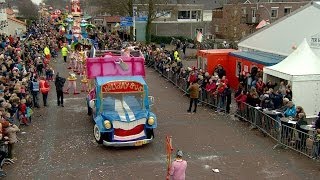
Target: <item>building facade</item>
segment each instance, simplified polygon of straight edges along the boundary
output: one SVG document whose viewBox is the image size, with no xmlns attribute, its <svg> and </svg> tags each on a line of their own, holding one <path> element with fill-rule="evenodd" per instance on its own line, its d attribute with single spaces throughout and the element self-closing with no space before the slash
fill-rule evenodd
<svg viewBox="0 0 320 180">
<path fill-rule="evenodd" d="M 151 31 L 152 35 L 161 36 L 183 36 L 192 39 L 196 37 L 197 31 L 201 31 L 204 36 L 211 37 L 212 13 L 212 9 L 222 6 L 217 1 L 207 0 L 196 0 L 198 1 L 190 0 L 186 0 L 180 1 L 178 0 L 174 1 L 174 0 L 169 3 L 163 4 L 156 4 L 156 8 L 157 10 L 155 18 L 152 22 Z M 138 16 L 146 16 L 147 12 L 143 8 L 147 5 L 136 4 L 139 14 Z"/>
<path fill-rule="evenodd" d="M 212 32 L 216 38 L 222 39 L 226 39 L 235 41 L 247 36 L 258 30 L 256 28 L 259 23 L 263 20 L 267 22 L 272 23 L 277 20 L 287 15 L 309 3 L 309 1 L 295 2 L 266 2 L 252 3 L 249 1 L 242 3 L 230 4 L 226 4 L 221 8 L 213 10 L 212 25 Z"/>
</svg>

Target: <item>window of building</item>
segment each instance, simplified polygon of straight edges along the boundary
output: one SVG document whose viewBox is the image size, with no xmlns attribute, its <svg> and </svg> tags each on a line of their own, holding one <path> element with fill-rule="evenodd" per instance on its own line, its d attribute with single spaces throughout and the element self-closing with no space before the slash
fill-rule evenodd
<svg viewBox="0 0 320 180">
<path fill-rule="evenodd" d="M 238 10 L 236 8 L 234 11 L 234 15 L 237 15 L 238 14 Z"/>
<path fill-rule="evenodd" d="M 171 12 L 169 11 L 159 11 L 156 13 L 156 17 L 159 18 L 171 18 Z"/>
<path fill-rule="evenodd" d="M 190 11 L 179 11 L 178 14 L 178 19 L 190 19 Z"/>
<path fill-rule="evenodd" d="M 252 13 L 252 17 L 256 17 L 256 9 L 254 8 L 251 9 Z"/>
<path fill-rule="evenodd" d="M 246 35 L 246 31 L 242 31 L 242 37 L 245 37 Z"/>
<path fill-rule="evenodd" d="M 278 9 L 274 8 L 272 8 L 271 11 L 271 17 L 273 18 L 277 18 L 278 16 Z"/>
<path fill-rule="evenodd" d="M 247 14 L 245 6 L 243 9 L 242 7 L 242 14 L 245 15 Z"/>
<path fill-rule="evenodd" d="M 217 25 L 215 25 L 215 32 L 219 32 L 219 26 Z"/>
<path fill-rule="evenodd" d="M 285 7 L 284 10 L 284 15 L 287 15 L 291 13 L 291 7 Z"/>
<path fill-rule="evenodd" d="M 241 75 L 242 69 L 242 62 L 238 61 L 236 63 L 236 75 L 235 73 L 236 77 L 239 77 Z"/>
<path fill-rule="evenodd" d="M 197 33 L 200 32 L 203 34 L 203 28 L 196 28 L 196 31 Z"/>
<path fill-rule="evenodd" d="M 200 19 L 201 17 L 201 11 L 199 10 L 195 11 L 191 11 L 191 19 Z"/>
</svg>

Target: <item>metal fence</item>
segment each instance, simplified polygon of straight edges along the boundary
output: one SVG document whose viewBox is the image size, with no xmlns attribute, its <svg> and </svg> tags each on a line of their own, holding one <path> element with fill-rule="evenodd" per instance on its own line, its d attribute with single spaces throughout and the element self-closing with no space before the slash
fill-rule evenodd
<svg viewBox="0 0 320 180">
<path fill-rule="evenodd" d="M 242 121 L 247 122 L 251 124 L 251 129 L 256 129 L 260 131 L 263 135 L 272 138 L 276 143 L 275 148 L 279 147 L 288 148 L 298 152 L 310 158 L 320 158 L 320 137 L 317 138 L 317 134 L 315 130 L 305 130 L 300 128 L 296 126 L 295 122 L 287 118 L 280 118 L 280 114 L 278 112 L 270 110 L 264 110 L 259 107 L 254 107 L 249 105 L 245 103 L 238 103 L 236 108 L 232 109 L 230 113 L 234 115 Z M 152 56 L 146 56 L 146 66 L 153 68 L 162 76 L 168 81 L 170 82 L 183 92 L 188 95 L 187 91 L 189 84 L 186 77 L 183 77 L 178 73 L 172 70 L 172 68 L 165 68 L 166 64 L 164 64 L 160 61 L 156 61 Z M 200 91 L 199 101 L 202 105 L 206 105 L 210 107 L 219 111 L 225 112 L 226 104 L 225 98 L 213 94 L 202 89 L 201 93 Z"/>
</svg>

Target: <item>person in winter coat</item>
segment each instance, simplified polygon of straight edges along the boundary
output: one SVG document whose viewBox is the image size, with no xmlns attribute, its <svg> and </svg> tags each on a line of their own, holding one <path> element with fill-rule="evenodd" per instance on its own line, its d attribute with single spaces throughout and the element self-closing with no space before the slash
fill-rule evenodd
<svg viewBox="0 0 320 180">
<path fill-rule="evenodd" d="M 57 97 L 57 103 L 59 107 L 61 103 L 61 107 L 64 107 L 63 102 L 63 89 L 66 79 L 62 77 L 59 76 L 59 73 L 56 74 L 55 82 Z"/>
<path fill-rule="evenodd" d="M 232 96 L 232 92 L 229 84 L 228 84 L 225 90 L 226 102 L 226 113 L 229 114 L 230 112 L 230 108 Z"/>
<path fill-rule="evenodd" d="M 8 149 L 8 158 L 12 159 L 14 144 L 18 141 L 16 133 L 20 131 L 20 130 L 16 125 L 12 124 L 10 124 L 9 127 L 5 128 L 5 135 L 9 138 Z"/>
<path fill-rule="evenodd" d="M 296 108 L 292 101 L 289 101 L 287 104 L 287 108 L 284 112 L 284 116 L 287 117 L 295 117 L 296 115 Z"/>
<path fill-rule="evenodd" d="M 200 88 L 199 87 L 199 83 L 198 85 L 197 81 L 195 82 L 191 82 L 191 84 L 189 88 L 188 88 L 190 96 L 190 102 L 189 109 L 186 111 L 190 113 L 192 108 L 192 104 L 194 104 L 195 108 L 194 106 L 194 111 L 192 112 L 196 113 L 198 101 Z"/>
<path fill-rule="evenodd" d="M 43 97 L 43 102 L 44 106 L 47 106 L 47 100 L 48 94 L 50 90 L 50 85 L 46 79 L 45 77 L 41 77 L 39 84 L 40 88 L 40 91 Z"/>
<path fill-rule="evenodd" d="M 246 91 L 242 90 L 241 94 L 235 98 L 236 101 L 238 105 L 239 110 L 242 111 L 245 109 L 245 104 L 247 99 L 247 95 Z"/>
<path fill-rule="evenodd" d="M 30 88 L 32 93 L 33 99 L 33 105 L 38 108 L 39 108 L 38 98 L 39 90 L 40 90 L 39 87 L 39 83 L 37 79 L 36 78 L 35 76 L 30 84 Z"/>
</svg>

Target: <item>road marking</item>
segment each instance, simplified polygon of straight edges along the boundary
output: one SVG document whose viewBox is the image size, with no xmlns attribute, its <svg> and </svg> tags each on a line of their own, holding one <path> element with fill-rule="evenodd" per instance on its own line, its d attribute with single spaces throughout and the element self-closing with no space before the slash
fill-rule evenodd
<svg viewBox="0 0 320 180">
<path fill-rule="evenodd" d="M 200 160 L 205 161 L 203 160 L 208 160 L 219 159 L 219 156 L 215 155 L 210 155 L 212 156 L 204 156 L 197 158 Z"/>
</svg>

